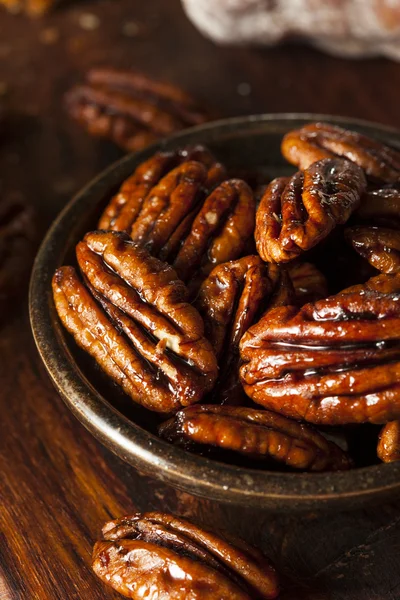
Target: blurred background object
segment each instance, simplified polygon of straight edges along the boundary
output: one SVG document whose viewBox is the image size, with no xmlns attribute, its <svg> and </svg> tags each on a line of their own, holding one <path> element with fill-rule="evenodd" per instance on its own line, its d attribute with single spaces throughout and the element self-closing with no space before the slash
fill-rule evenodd
<svg viewBox="0 0 400 600">
<path fill-rule="evenodd" d="M 400 60 L 400 0 L 182 0 L 186 12 L 196 26 L 206 35 L 218 43 L 274 45 L 285 40 L 304 39 L 328 52 L 342 56 L 353 56 L 384 55 Z"/>
<path fill-rule="evenodd" d="M 57 3 L 57 0 L 0 0 L 0 4 L 4 5 L 10 12 L 15 13 L 24 12 L 30 16 L 39 16 L 43 14 L 49 10 L 53 6 Z"/>
</svg>

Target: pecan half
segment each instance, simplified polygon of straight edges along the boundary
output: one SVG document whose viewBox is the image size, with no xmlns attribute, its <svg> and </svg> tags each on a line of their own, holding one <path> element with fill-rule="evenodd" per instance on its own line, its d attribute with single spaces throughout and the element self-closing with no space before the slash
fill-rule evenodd
<svg viewBox="0 0 400 600">
<path fill-rule="evenodd" d="M 400 152 L 362 134 L 325 123 L 311 123 L 297 130 L 293 130 L 284 136 L 281 147 L 283 156 L 290 162 L 302 170 L 306 169 L 313 163 L 322 159 L 338 157 L 345 158 L 355 163 L 364 170 L 369 179 L 377 182 L 392 183 L 399 181 L 400 177 Z"/>
<path fill-rule="evenodd" d="M 146 598 L 180 600 L 209 600 L 213 598 L 235 600 L 260 600 L 276 598 L 279 590 L 276 572 L 264 556 L 256 550 L 240 541 L 227 541 L 224 537 L 205 530 L 186 520 L 166 513 L 152 512 L 132 515 L 109 522 L 103 528 L 103 540 L 96 543 L 93 552 L 93 570 L 100 579 L 126 597 L 136 600 Z"/>
<path fill-rule="evenodd" d="M 302 306 L 307 303 L 312 302 L 324 298 L 328 295 L 328 290 L 327 281 L 324 275 L 312 263 L 304 262 L 290 265 L 288 272 L 295 292 L 296 304 Z"/>
<path fill-rule="evenodd" d="M 382 429 L 380 433 L 377 449 L 378 458 L 384 462 L 392 462 L 400 460 L 400 421 L 392 421 L 386 424 Z"/>
<path fill-rule="evenodd" d="M 66 95 L 66 104 L 69 114 L 85 128 L 92 135 L 109 139 L 127 151 L 136 151 L 160 139 L 184 128 L 206 122 L 211 118 L 207 111 L 199 107 L 195 100 L 177 86 L 153 80 L 141 73 L 134 71 L 126 71 L 109 68 L 91 69 L 87 74 L 85 84 L 73 87 Z"/>
<path fill-rule="evenodd" d="M 381 279 L 347 290 L 335 296 L 303 306 L 300 310 L 295 307 L 284 307 L 271 310 L 243 336 L 240 346 L 241 356 L 244 362 L 240 372 L 245 391 L 256 402 L 270 409 L 290 417 L 328 425 L 365 422 L 382 423 L 398 418 L 400 414 L 400 301 L 400 279 L 388 276 L 389 280 L 385 285 Z"/>
<path fill-rule="evenodd" d="M 0 200 L 0 322 L 7 314 L 6 309 L 10 307 L 10 302 L 21 293 L 21 288 L 32 264 L 35 233 L 33 210 L 18 199 L 10 197 Z"/>
<path fill-rule="evenodd" d="M 213 393 L 218 403 L 237 404 L 243 403 L 246 398 L 239 380 L 238 371 L 240 362 L 239 343 L 242 336 L 253 323 L 266 309 L 279 303 L 288 304 L 291 299 L 291 286 L 287 278 L 276 265 L 267 265 L 257 256 L 248 256 L 235 261 L 227 262 L 215 268 L 201 286 L 195 305 L 202 316 L 205 324 L 205 336 L 210 340 L 220 364 L 218 383 Z"/>
<path fill-rule="evenodd" d="M 382 273 L 398 273 L 400 270 L 400 230 L 391 229 L 380 227 L 359 227 L 348 228 L 345 233 L 346 239 L 359 254 L 364 258 L 368 260 L 370 264 Z"/>
<path fill-rule="evenodd" d="M 283 463 L 295 469 L 315 471 L 346 469 L 350 467 L 350 461 L 346 454 L 335 444 L 325 438 L 310 426 L 299 423 L 273 412 L 242 407 L 198 405 L 180 411 L 170 420 L 160 426 L 159 433 L 170 442 L 190 448 L 194 445 L 212 447 L 236 452 L 257 460 L 271 460 Z"/>
<path fill-rule="evenodd" d="M 357 211 L 355 212 L 354 217 L 357 223 L 361 222 L 373 225 L 380 225 L 392 227 L 395 226 L 400 229 L 400 191 L 393 188 L 383 188 L 369 191 L 363 195 L 361 203 Z"/>
<path fill-rule="evenodd" d="M 360 202 L 360 198 L 366 187 L 365 175 L 358 166 L 345 160 L 337 159 L 326 159 L 314 163 L 303 172 L 298 172 L 290 178 L 282 177 L 272 181 L 262 199 L 257 211 L 255 236 L 258 253 L 265 261 L 278 263 L 290 261 L 316 245 L 330 233 L 336 225 L 345 223 Z"/>
<path fill-rule="evenodd" d="M 137 402 L 154 411 L 169 412 L 197 401 L 212 388 L 217 376 L 217 363 L 211 345 L 203 336 L 203 321 L 194 307 L 186 302 L 187 290 L 171 267 L 149 255 L 147 251 L 134 245 L 124 233 L 99 231 L 87 234 L 77 247 L 77 260 L 87 285 L 83 284 L 72 267 L 58 269 L 53 280 L 53 291 L 56 308 L 61 320 L 80 346 L 94 357 L 103 370 Z"/>
</svg>

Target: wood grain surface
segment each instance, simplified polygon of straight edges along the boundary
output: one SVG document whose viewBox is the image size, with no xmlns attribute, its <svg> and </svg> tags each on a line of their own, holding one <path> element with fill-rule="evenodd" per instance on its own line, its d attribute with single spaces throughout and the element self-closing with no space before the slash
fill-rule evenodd
<svg viewBox="0 0 400 600">
<path fill-rule="evenodd" d="M 164 509 L 201 519 L 206 525 L 224 526 L 263 548 L 274 560 L 284 576 L 285 600 L 400 600 L 400 502 L 344 514 L 291 516 L 257 513 L 202 501 L 142 477 L 102 448 L 71 415 L 53 389 L 36 352 L 28 326 L 26 291 L 21 291 L 20 305 L 7 318 L 0 337 L 0 600 L 109 600 L 117 597 L 96 580 L 90 570 L 90 550 L 104 520 L 137 510 Z M 216 47 L 200 35 L 186 19 L 177 0 L 101 0 L 66 2 L 63 8 L 39 22 L 0 12 L 0 95 L 10 114 L 6 130 L 1 135 L 0 164 L 1 193 L 22 195 L 36 206 L 41 235 L 73 193 L 121 153 L 109 144 L 93 140 L 67 119 L 62 104 L 63 92 L 92 65 L 133 66 L 179 84 L 226 115 L 262 112 L 311 111 L 360 117 L 400 127 L 399 95 L 400 65 L 386 60 L 347 61 L 323 55 L 309 48 L 292 46 L 266 50 Z"/>
</svg>

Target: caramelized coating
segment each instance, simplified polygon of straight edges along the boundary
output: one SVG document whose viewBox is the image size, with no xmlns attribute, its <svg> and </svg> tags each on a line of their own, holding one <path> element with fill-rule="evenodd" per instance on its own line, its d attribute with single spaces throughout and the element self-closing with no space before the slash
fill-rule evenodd
<svg viewBox="0 0 400 600">
<path fill-rule="evenodd" d="M 352 247 L 374 267 L 379 271 L 383 273 L 396 273 L 400 272 L 400 230 L 391 229 L 380 227 L 363 227 L 360 226 L 347 229 L 345 233 L 347 241 L 352 245 Z"/>
<path fill-rule="evenodd" d="M 360 222 L 367 223 L 371 225 L 381 225 L 391 227 L 395 226 L 400 229 L 400 190 L 389 188 L 383 188 L 369 191 L 363 195 L 361 203 L 354 215 L 355 221 Z"/>
<path fill-rule="evenodd" d="M 289 266 L 289 274 L 295 293 L 295 300 L 297 305 L 302 306 L 308 302 L 312 302 L 324 298 L 328 295 L 328 288 L 325 276 L 318 270 L 316 266 L 307 262 L 302 263 L 297 263 Z"/>
<path fill-rule="evenodd" d="M 154 411 L 169 412 L 197 401 L 212 388 L 217 376 L 217 362 L 211 346 L 203 335 L 204 324 L 196 309 L 186 302 L 187 290 L 172 268 L 149 255 L 146 251 L 135 246 L 125 234 L 99 231 L 87 234 L 77 247 L 77 258 L 86 286 L 81 281 L 72 267 L 63 267 L 56 272 L 53 281 L 53 291 L 56 308 L 62 322 L 81 347 L 94 357 L 103 370 L 135 401 Z"/>
<path fill-rule="evenodd" d="M 244 362 L 240 372 L 245 391 L 257 403 L 290 417 L 327 425 L 368 422 L 383 423 L 400 417 L 400 301 L 400 279 L 390 275 L 386 284 L 380 277 L 362 286 L 357 286 L 327 299 L 305 305 L 300 310 L 294 306 L 272 309 L 243 336 L 240 346 L 241 356 Z"/>
<path fill-rule="evenodd" d="M 364 135 L 325 123 L 311 123 L 297 130 L 293 130 L 284 136 L 281 147 L 282 155 L 292 164 L 303 170 L 307 169 L 311 164 L 322 159 L 339 157 L 348 159 L 356 164 L 364 170 L 369 179 L 382 183 L 394 183 L 400 180 L 400 152 Z"/>
<path fill-rule="evenodd" d="M 267 265 L 257 256 L 248 256 L 235 261 L 227 262 L 215 268 L 201 286 L 198 297 L 195 304 L 204 320 L 206 337 L 210 340 L 220 365 L 219 378 L 213 394 L 218 403 L 237 404 L 243 403 L 246 398 L 239 380 L 238 370 L 240 362 L 239 343 L 242 336 L 258 317 L 268 308 L 278 303 L 290 303 L 292 290 L 289 281 L 276 265 Z M 283 298 L 283 290 L 287 296 Z"/>
<path fill-rule="evenodd" d="M 103 540 L 96 543 L 93 552 L 93 570 L 100 579 L 126 597 L 135 600 L 150 598 L 154 600 L 209 600 L 213 598 L 236 600 L 264 600 L 276 598 L 279 590 L 276 572 L 264 556 L 256 550 L 239 541 L 229 542 L 219 535 L 202 529 L 189 521 L 164 513 L 152 512 L 132 515 L 109 522 L 103 527 Z"/>
<path fill-rule="evenodd" d="M 344 452 L 334 443 L 326 439 L 310 426 L 302 424 L 270 411 L 239 407 L 197 405 L 180 411 L 170 420 L 160 426 L 159 431 L 160 435 L 173 443 L 184 446 L 203 445 L 236 452 L 258 460 L 271 460 L 279 462 L 295 469 L 314 471 L 346 469 L 350 467 L 350 461 Z"/>
<path fill-rule="evenodd" d="M 360 198 L 366 187 L 365 175 L 358 166 L 348 161 L 339 159 L 326 159 L 314 163 L 303 172 L 298 172 L 290 178 L 283 177 L 273 180 L 266 191 L 257 210 L 255 235 L 257 250 L 263 260 L 277 263 L 288 262 L 315 246 L 331 232 L 336 225 L 345 223 L 360 203 Z"/>
<path fill-rule="evenodd" d="M 5 198 L 0 201 L 0 321 L 2 321 L 9 315 L 8 310 L 17 296 L 21 294 L 21 289 L 27 277 L 32 262 L 35 237 L 33 210 L 22 202 L 13 198 Z"/>
<path fill-rule="evenodd" d="M 0 4 L 4 5 L 10 12 L 15 13 L 24 12 L 33 17 L 42 15 L 50 10 L 54 6 L 58 3 L 57 0 L 0 0 Z"/>
<path fill-rule="evenodd" d="M 66 95 L 66 104 L 69 115 L 82 125 L 92 135 L 109 139 L 127 151 L 137 151 L 159 139 L 185 128 L 203 123 L 210 120 L 210 113 L 199 107 L 194 99 L 179 88 L 170 84 L 155 81 L 136 71 L 125 71 L 108 68 L 90 70 L 87 74 L 85 84 L 73 87 Z"/>
<path fill-rule="evenodd" d="M 141 211 L 144 201 L 152 188 L 157 185 L 167 173 L 187 161 L 195 161 L 203 164 L 207 171 L 206 187 L 211 189 L 225 178 L 226 174 L 224 166 L 216 161 L 214 157 L 208 149 L 200 145 L 169 152 L 158 152 L 139 165 L 131 176 L 124 181 L 119 191 L 111 200 L 104 211 L 98 224 L 99 229 L 122 231 L 131 234 L 132 227 Z"/>
<path fill-rule="evenodd" d="M 392 462 L 400 460 L 400 421 L 396 420 L 388 423 L 383 427 L 380 433 L 377 449 L 378 458 L 384 462 Z"/>
</svg>

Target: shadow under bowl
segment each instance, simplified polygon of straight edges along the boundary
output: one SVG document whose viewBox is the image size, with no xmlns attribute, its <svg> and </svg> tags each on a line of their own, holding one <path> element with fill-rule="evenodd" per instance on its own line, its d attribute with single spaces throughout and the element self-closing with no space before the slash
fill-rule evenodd
<svg viewBox="0 0 400 600">
<path fill-rule="evenodd" d="M 157 417 L 133 403 L 103 376 L 90 359 L 76 345 L 60 324 L 52 299 L 51 282 L 54 271 L 62 264 L 75 263 L 74 251 L 76 244 L 86 232 L 95 229 L 99 215 L 110 198 L 138 164 L 160 149 L 169 149 L 198 143 L 206 144 L 228 167 L 253 170 L 263 166 L 264 174 L 269 178 L 290 174 L 293 170 L 280 155 L 280 141 L 285 132 L 311 121 L 327 121 L 370 135 L 400 148 L 400 132 L 367 122 L 314 114 L 268 114 L 219 121 L 188 130 L 133 155 L 126 156 L 106 170 L 81 191 L 64 209 L 50 228 L 37 255 L 32 274 L 30 293 L 30 316 L 33 333 L 40 355 L 57 390 L 67 405 L 84 426 L 110 450 L 141 472 L 187 492 L 210 499 L 249 507 L 279 511 L 345 509 L 359 507 L 369 501 L 380 501 L 400 493 L 400 463 L 374 465 L 344 472 L 322 473 L 293 473 L 251 469 L 222 463 L 189 453 L 158 438 L 156 432 Z"/>
</svg>

